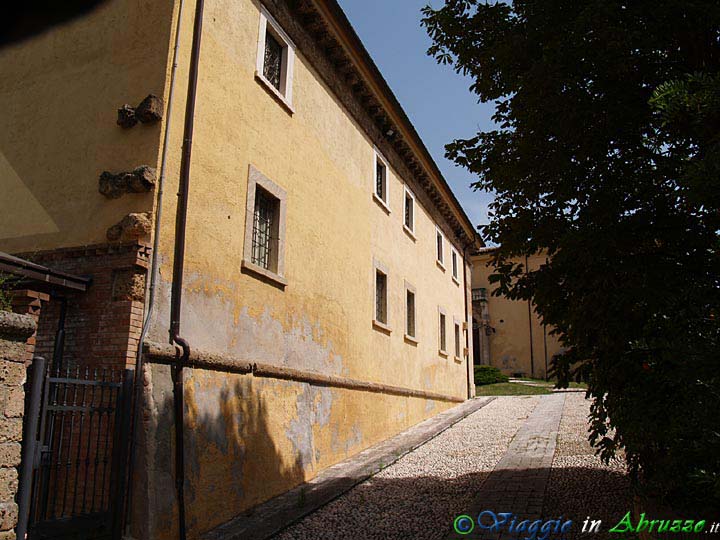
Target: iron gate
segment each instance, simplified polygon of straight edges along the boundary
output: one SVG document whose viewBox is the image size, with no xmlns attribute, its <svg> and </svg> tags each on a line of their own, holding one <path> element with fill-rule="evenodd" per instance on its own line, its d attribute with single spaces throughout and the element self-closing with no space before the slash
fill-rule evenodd
<svg viewBox="0 0 720 540">
<path fill-rule="evenodd" d="M 124 507 L 131 419 L 133 370 L 111 370 L 106 368 L 76 367 L 45 373 L 33 466 L 31 495 L 29 504 L 28 535 L 29 540 L 121 539 L 122 519 Z"/>
</svg>

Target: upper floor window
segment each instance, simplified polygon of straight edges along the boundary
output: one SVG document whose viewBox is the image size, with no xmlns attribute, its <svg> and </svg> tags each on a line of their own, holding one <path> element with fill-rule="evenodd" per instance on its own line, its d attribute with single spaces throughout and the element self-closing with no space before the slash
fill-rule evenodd
<svg viewBox="0 0 720 540">
<path fill-rule="evenodd" d="M 246 215 L 246 226 L 243 258 L 242 265 L 243 269 L 259 275 L 283 286 L 287 284 L 284 275 L 284 246 L 286 211 L 286 193 L 283 189 L 266 177 L 251 165 L 249 170 Z"/>
<path fill-rule="evenodd" d="M 389 214 L 389 196 L 388 167 L 386 160 L 376 151 L 374 155 L 374 188 L 373 197 Z"/>
<path fill-rule="evenodd" d="M 261 7 L 256 77 L 278 98 L 292 111 L 292 85 L 294 58 L 294 46 L 287 35 L 265 9 Z"/>
<path fill-rule="evenodd" d="M 445 268 L 444 263 L 444 236 L 438 227 L 436 229 L 436 260 L 439 265 L 444 269 Z"/>
<path fill-rule="evenodd" d="M 459 259 L 457 251 L 452 247 L 451 256 L 452 278 L 457 283 L 459 283 Z"/>
<path fill-rule="evenodd" d="M 405 186 L 404 199 L 404 227 L 407 232 L 414 234 L 415 228 L 415 198 L 411 191 Z"/>
</svg>

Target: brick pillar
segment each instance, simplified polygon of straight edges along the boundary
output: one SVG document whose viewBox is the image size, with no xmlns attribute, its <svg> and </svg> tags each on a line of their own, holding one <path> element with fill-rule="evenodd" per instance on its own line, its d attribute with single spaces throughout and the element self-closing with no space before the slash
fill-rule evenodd
<svg viewBox="0 0 720 540">
<path fill-rule="evenodd" d="M 20 464 L 25 394 L 23 384 L 25 383 L 28 355 L 32 356 L 39 309 L 40 296 L 35 296 L 30 303 L 38 302 L 33 313 L 14 313 L 0 310 L 0 540 L 15 539 L 14 529 L 17 522 L 18 509 L 15 501 L 18 485 L 18 468 Z M 25 305 L 18 300 L 18 306 Z"/>
<path fill-rule="evenodd" d="M 11 303 L 13 312 L 20 314 L 31 316 L 34 320 L 36 328 L 41 313 L 42 303 L 49 301 L 49 295 L 44 293 L 26 289 L 22 290 L 12 291 Z M 27 338 L 26 354 L 24 359 L 27 364 L 31 364 L 34 353 L 36 342 L 36 331 Z"/>
</svg>

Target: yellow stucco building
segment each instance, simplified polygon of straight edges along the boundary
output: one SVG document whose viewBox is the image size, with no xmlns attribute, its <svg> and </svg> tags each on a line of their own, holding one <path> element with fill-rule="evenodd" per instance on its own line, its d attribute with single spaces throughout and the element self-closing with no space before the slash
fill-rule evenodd
<svg viewBox="0 0 720 540">
<path fill-rule="evenodd" d="M 493 365 L 507 375 L 538 378 L 546 378 L 553 356 L 561 352 L 562 347 L 558 337 L 552 333 L 551 329 L 542 323 L 531 302 L 511 300 L 491 293 L 497 287 L 489 282 L 489 276 L 495 272 L 491 262 L 496 247 L 486 247 L 475 251 L 470 258 L 473 266 L 472 277 L 472 328 L 474 361 L 474 365 Z M 520 262 L 531 272 L 546 262 L 546 255 L 538 254 Z"/>
<path fill-rule="evenodd" d="M 188 353 L 182 381 L 187 536 L 193 539 L 340 461 L 472 396 L 472 343 L 467 332 L 472 304 L 469 253 L 482 245 L 460 205 L 335 0 L 206 0 L 199 30 L 195 0 L 109 1 L 87 16 L 0 51 L 0 177 L 3 195 L 0 217 L 0 250 L 94 279 L 87 295 L 69 298 L 67 318 L 87 321 L 66 338 L 65 361 L 142 368 L 131 512 L 134 537 L 159 540 L 177 537 L 176 448 L 172 365 L 177 351 Z M 37 340 L 52 334 L 58 312 L 49 306 Z M 183 204 L 183 172 L 187 172 L 186 221 L 177 220 Z M 189 105 L 194 105 L 191 147 L 185 117 Z M 178 252 L 182 255 L 182 286 L 173 292 L 177 279 Z M 176 322 L 174 346 L 168 345 L 168 332 Z M 176 251 L 180 230 L 185 250 Z"/>
</svg>

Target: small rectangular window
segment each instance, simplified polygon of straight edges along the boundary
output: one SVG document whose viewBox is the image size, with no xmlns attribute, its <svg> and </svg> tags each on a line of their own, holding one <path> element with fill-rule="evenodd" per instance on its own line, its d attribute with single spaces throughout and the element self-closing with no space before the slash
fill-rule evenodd
<svg viewBox="0 0 720 540">
<path fill-rule="evenodd" d="M 453 248 L 451 256 L 452 262 L 452 276 L 457 282 L 458 278 L 458 254 Z"/>
<path fill-rule="evenodd" d="M 250 165 L 248 177 L 245 230 L 242 264 L 243 271 L 265 278 L 281 286 L 286 286 L 287 282 L 284 276 L 284 261 L 285 227 L 287 208 L 287 194 L 281 187 L 266 177 L 252 165 Z"/>
<path fill-rule="evenodd" d="M 416 337 L 415 316 L 415 293 L 408 289 L 406 292 L 406 335 L 414 338 Z"/>
<path fill-rule="evenodd" d="M 287 35 L 265 9 L 261 7 L 257 57 L 256 64 L 256 79 L 261 83 L 292 112 L 292 84 L 294 65 L 295 48 Z"/>
<path fill-rule="evenodd" d="M 270 31 L 266 31 L 263 70 L 264 77 L 279 91 L 281 90 L 281 78 L 283 59 L 283 54 L 284 48 Z"/>
<path fill-rule="evenodd" d="M 380 323 L 387 324 L 387 275 L 378 269 L 376 269 L 375 298 L 376 299 L 375 306 L 375 320 Z"/>
<path fill-rule="evenodd" d="M 276 271 L 277 231 L 277 220 L 279 201 L 261 187 L 256 186 L 252 241 L 252 255 L 251 262 L 265 269 Z"/>
<path fill-rule="evenodd" d="M 459 324 L 455 321 L 454 328 L 454 337 L 455 353 L 455 357 L 458 358 L 461 356 L 461 329 Z"/>
<path fill-rule="evenodd" d="M 446 316 L 444 312 L 440 312 L 439 317 L 439 348 L 441 353 L 446 354 L 447 349 L 446 338 Z"/>
<path fill-rule="evenodd" d="M 436 241 L 437 261 L 440 265 L 444 267 L 444 238 L 442 232 L 438 229 L 436 229 Z"/>
<path fill-rule="evenodd" d="M 409 231 L 414 233 L 414 206 L 415 202 L 414 197 L 410 191 L 406 187 L 405 191 L 404 210 L 404 225 L 407 229 Z"/>
<path fill-rule="evenodd" d="M 374 174 L 374 197 L 376 201 L 378 201 L 385 211 L 389 213 L 389 206 L 388 167 L 387 163 L 376 149 L 374 156 L 374 163 L 375 167 Z"/>
</svg>

